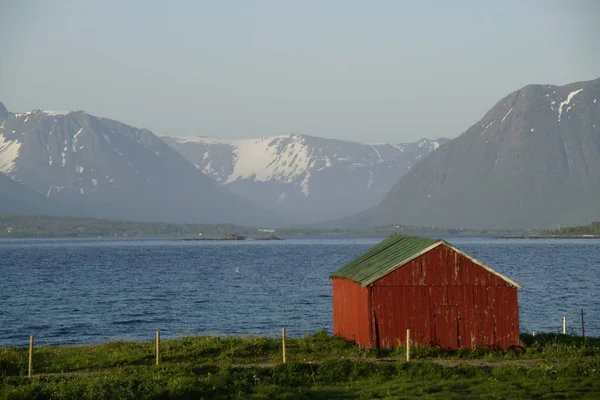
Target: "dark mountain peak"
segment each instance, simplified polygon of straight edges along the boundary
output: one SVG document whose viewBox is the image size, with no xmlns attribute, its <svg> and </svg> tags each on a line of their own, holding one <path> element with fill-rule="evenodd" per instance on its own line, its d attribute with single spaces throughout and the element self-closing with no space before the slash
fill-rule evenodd
<svg viewBox="0 0 600 400">
<path fill-rule="evenodd" d="M 133 127 L 114 120 L 94 116 L 82 111 L 42 110 L 8 115 L 8 119 L 3 121 L 4 151 L 0 151 L 0 172 L 9 171 L 7 175 L 31 191 L 64 206 L 69 214 L 118 219 L 176 222 L 222 223 L 227 222 L 250 225 L 275 225 L 282 222 L 279 217 L 231 193 L 197 169 L 148 130 Z M 0 197 L 0 210 L 8 203 Z M 32 206 L 30 211 L 35 212 L 38 208 Z"/>
<path fill-rule="evenodd" d="M 8 111 L 2 102 L 0 102 L 0 118 L 4 118 L 8 116 Z"/>
<path fill-rule="evenodd" d="M 489 110 L 481 120 L 461 135 L 472 139 L 478 137 L 487 143 L 489 139 L 500 135 L 504 137 L 511 137 L 518 141 L 527 139 L 521 135 L 526 133 L 543 132 L 549 134 L 568 134 L 569 131 L 562 128 L 563 124 L 569 125 L 571 120 L 586 116 L 587 123 L 591 121 L 590 117 L 594 115 L 600 102 L 600 78 L 596 80 L 572 83 L 563 86 L 534 84 L 526 86 L 511 93 L 500 100 Z"/>
<path fill-rule="evenodd" d="M 591 81 L 577 82 L 561 86 L 547 85 L 528 85 L 505 96 L 468 130 L 419 163 L 397 183 L 386 197 L 364 222 L 374 225 L 390 223 L 454 227 L 493 228 L 545 228 L 560 225 L 579 225 L 597 217 L 599 211 L 597 199 L 600 195 L 600 79 Z"/>
</svg>

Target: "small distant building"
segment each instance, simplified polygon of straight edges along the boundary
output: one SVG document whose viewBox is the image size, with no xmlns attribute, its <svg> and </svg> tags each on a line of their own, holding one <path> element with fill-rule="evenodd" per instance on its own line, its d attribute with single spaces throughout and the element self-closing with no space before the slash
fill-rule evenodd
<svg viewBox="0 0 600 400">
<path fill-rule="evenodd" d="M 265 228 L 260 228 L 259 227 L 258 232 L 271 233 L 275 233 L 275 229 Z"/>
<path fill-rule="evenodd" d="M 13 226 L 9 226 L 5 229 L 7 229 L 7 233 L 12 233 L 14 231 L 14 227 Z"/>
<path fill-rule="evenodd" d="M 522 286 L 446 242 L 441 240 L 394 234 L 331 274 L 333 294 L 333 322 L 334 334 L 365 347 L 387 348 L 406 344 L 406 330 L 411 329 L 411 343 L 420 346 L 437 346 L 450 349 L 461 348 L 496 347 L 504 349 L 519 344 L 519 319 L 517 292 Z"/>
</svg>

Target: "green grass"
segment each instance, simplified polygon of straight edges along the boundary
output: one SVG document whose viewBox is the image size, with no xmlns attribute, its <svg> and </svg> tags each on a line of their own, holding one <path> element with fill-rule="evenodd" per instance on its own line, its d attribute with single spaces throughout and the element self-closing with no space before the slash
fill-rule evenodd
<svg viewBox="0 0 600 400">
<path fill-rule="evenodd" d="M 34 378 L 26 378 L 28 349 L 22 348 L 0 349 L 0 398 L 15 399 L 182 399 L 195 398 L 218 399 L 278 399 L 447 398 L 484 398 L 491 399 L 514 398 L 600 398 L 600 338 L 583 339 L 564 335 L 522 335 L 521 341 L 527 352 L 518 356 L 511 352 L 464 349 L 449 351 L 433 348 L 412 348 L 412 362 L 404 362 L 405 349 L 400 348 L 381 351 L 364 349 L 322 332 L 299 339 L 288 339 L 287 354 L 288 363 L 281 364 L 281 343 L 279 339 L 259 337 L 189 337 L 161 342 L 161 366 L 154 366 L 154 343 L 115 342 L 99 345 L 60 347 L 45 346 L 36 348 L 34 354 Z"/>
</svg>

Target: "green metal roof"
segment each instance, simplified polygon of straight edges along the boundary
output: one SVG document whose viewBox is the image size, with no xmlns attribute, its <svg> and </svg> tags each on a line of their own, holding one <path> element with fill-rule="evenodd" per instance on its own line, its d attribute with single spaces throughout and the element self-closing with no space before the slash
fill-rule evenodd
<svg viewBox="0 0 600 400">
<path fill-rule="evenodd" d="M 366 285 L 386 275 L 393 270 L 399 265 L 403 264 L 429 247 L 437 243 L 442 243 L 442 240 L 409 236 L 398 234 L 392 234 L 391 236 L 374 246 L 358 257 L 348 263 L 332 274 L 329 278 L 348 278 L 362 285 Z"/>
</svg>

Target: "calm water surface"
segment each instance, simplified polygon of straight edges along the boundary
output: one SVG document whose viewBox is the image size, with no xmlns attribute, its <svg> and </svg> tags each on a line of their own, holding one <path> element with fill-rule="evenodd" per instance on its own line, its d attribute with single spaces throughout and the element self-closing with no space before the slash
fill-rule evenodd
<svg viewBox="0 0 600 400">
<path fill-rule="evenodd" d="M 290 335 L 297 336 L 332 327 L 330 273 L 383 238 L 320 238 L 262 242 L 192 242 L 168 240 L 109 240 L 103 239 L 69 240 L 0 240 L 0 346 L 23 346 L 28 344 L 28 335 L 35 335 L 39 344 L 65 344 L 92 343 L 128 339 L 151 340 L 156 329 L 166 338 L 195 334 L 240 335 L 248 334 L 276 336 L 284 325 Z M 519 294 L 521 331 L 560 331 L 562 316 L 566 314 L 570 333 L 581 334 L 580 309 L 585 310 L 586 334 L 600 337 L 600 239 L 530 240 L 460 237 L 445 237 L 448 241 L 524 286 Z"/>
</svg>

